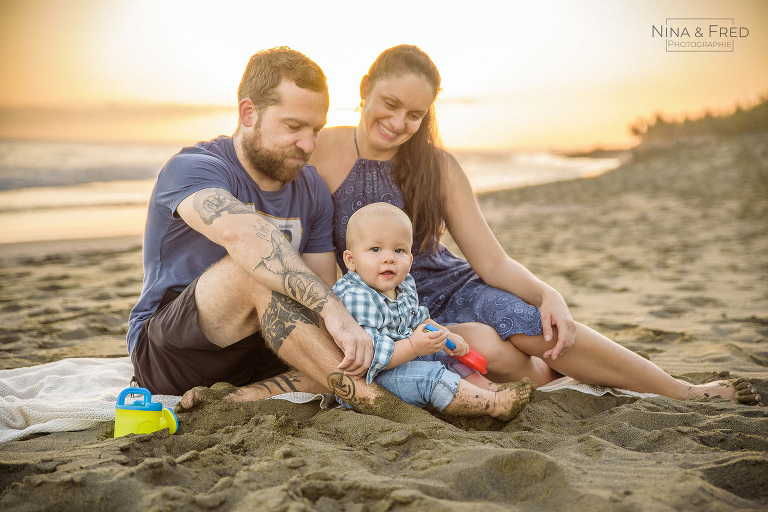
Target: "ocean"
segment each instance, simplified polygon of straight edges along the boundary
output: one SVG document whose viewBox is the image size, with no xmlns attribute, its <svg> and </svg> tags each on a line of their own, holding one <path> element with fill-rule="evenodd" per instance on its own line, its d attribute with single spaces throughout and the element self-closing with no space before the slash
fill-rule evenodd
<svg viewBox="0 0 768 512">
<path fill-rule="evenodd" d="M 159 144 L 119 144 L 0 140 L 0 244 L 56 240 L 70 240 L 107 237 L 140 236 L 144 226 L 147 202 L 158 173 L 166 161 L 180 149 L 181 145 Z M 618 158 L 565 157 L 546 152 L 494 151 L 471 151 L 463 149 L 453 152 L 465 169 L 475 191 L 480 192 L 595 176 L 616 168 L 621 164 Z"/>
</svg>

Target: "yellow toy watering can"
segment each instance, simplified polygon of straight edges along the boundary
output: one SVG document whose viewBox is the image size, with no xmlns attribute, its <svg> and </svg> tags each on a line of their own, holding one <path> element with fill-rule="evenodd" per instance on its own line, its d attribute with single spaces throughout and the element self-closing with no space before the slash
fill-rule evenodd
<svg viewBox="0 0 768 512">
<path fill-rule="evenodd" d="M 117 398 L 115 422 L 114 437 L 121 437 L 131 433 L 138 434 L 150 433 L 167 428 L 170 434 L 174 434 L 178 429 L 178 421 L 173 411 L 163 407 L 161 403 L 152 402 L 149 390 L 138 387 L 130 387 L 121 391 Z M 125 400 L 128 394 L 142 395 L 142 399 L 134 401 L 133 404 L 125 404 Z"/>
</svg>

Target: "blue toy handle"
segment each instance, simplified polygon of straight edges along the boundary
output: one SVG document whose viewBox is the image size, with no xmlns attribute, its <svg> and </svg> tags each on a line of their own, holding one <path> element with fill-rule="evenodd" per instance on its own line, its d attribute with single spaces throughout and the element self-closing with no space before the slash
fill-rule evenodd
<svg viewBox="0 0 768 512">
<path fill-rule="evenodd" d="M 449 339 L 446 339 L 445 343 L 447 347 L 451 350 L 454 350 L 456 347 L 454 343 Z M 435 332 L 439 330 L 429 324 L 425 324 L 425 328 L 426 330 Z"/>
<path fill-rule="evenodd" d="M 456 356 L 460 361 L 475 370 L 483 374 L 487 373 L 487 360 L 482 355 L 471 349 L 470 349 L 468 353 L 463 356 Z M 455 350 L 455 343 L 450 340 L 450 339 L 446 339 L 445 344 L 450 350 Z M 425 329 L 434 332 L 439 330 L 429 324 L 425 324 Z"/>
<path fill-rule="evenodd" d="M 118 396 L 117 401 L 117 406 L 125 406 L 125 398 L 130 394 L 136 394 L 143 395 L 143 405 L 151 404 L 151 394 L 149 390 L 145 388 L 137 387 L 129 387 L 122 390 Z M 133 405 L 139 405 L 134 403 Z"/>
</svg>

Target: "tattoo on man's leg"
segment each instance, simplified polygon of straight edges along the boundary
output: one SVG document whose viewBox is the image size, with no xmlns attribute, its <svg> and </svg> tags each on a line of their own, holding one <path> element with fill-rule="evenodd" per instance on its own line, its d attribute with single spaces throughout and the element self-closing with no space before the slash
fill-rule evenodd
<svg viewBox="0 0 768 512">
<path fill-rule="evenodd" d="M 299 323 L 320 327 L 320 316 L 288 297 L 277 292 L 272 292 L 272 297 L 262 316 L 261 323 L 261 329 L 266 342 L 273 352 L 277 354 L 285 340 Z"/>
<path fill-rule="evenodd" d="M 259 382 L 257 384 L 265 388 L 269 393 L 274 393 L 270 385 L 276 386 L 278 390 L 283 393 L 296 392 L 299 390 L 294 386 L 293 382 L 299 382 L 300 379 L 286 374 L 282 374 Z"/>
<path fill-rule="evenodd" d="M 327 381 L 329 387 L 333 393 L 343 400 L 348 400 L 355 397 L 355 384 L 351 377 L 347 376 L 341 372 L 334 372 L 329 375 Z"/>
</svg>

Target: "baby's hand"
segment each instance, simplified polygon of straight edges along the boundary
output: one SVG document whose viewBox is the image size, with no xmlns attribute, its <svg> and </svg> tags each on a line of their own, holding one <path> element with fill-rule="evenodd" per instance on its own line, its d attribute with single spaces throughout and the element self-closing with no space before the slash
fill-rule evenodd
<svg viewBox="0 0 768 512">
<path fill-rule="evenodd" d="M 452 351 L 447 348 L 443 349 L 449 354 L 455 356 L 464 356 L 469 352 L 470 348 L 467 342 L 461 336 L 456 333 L 450 332 L 447 337 L 455 344 L 456 348 Z"/>
<path fill-rule="evenodd" d="M 428 331 L 423 328 L 423 326 L 419 326 L 414 331 L 409 340 L 416 355 L 419 356 L 434 354 L 444 348 L 446 338 L 448 336 L 447 332 L 437 331 Z"/>
</svg>

